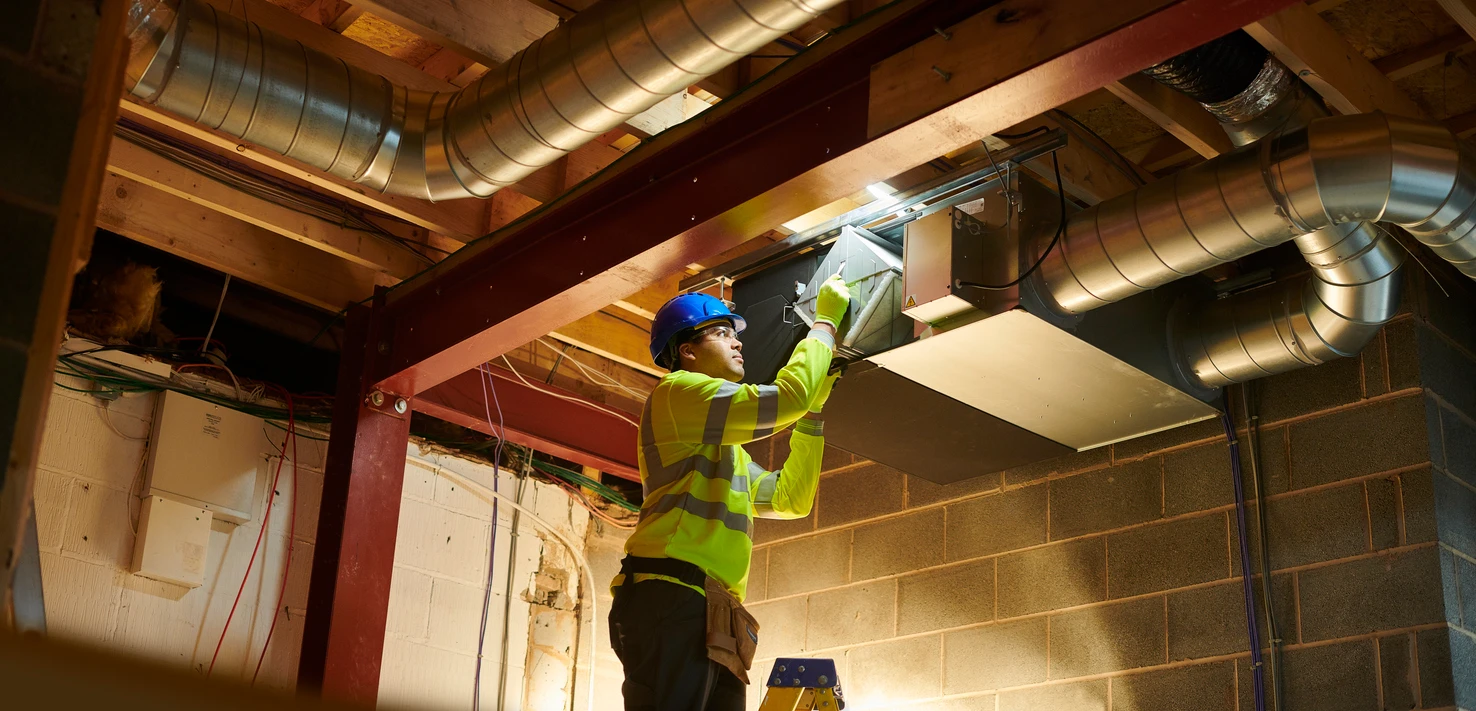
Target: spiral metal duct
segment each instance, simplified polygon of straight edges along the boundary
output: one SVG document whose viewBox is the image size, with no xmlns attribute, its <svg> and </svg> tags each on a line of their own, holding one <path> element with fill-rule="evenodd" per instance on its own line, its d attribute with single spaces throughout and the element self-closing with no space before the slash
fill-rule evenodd
<svg viewBox="0 0 1476 711">
<path fill-rule="evenodd" d="M 131 0 L 128 27 L 132 46 L 126 84 L 133 95 L 168 111 L 380 191 L 435 200 L 489 196 L 813 18 L 842 0 L 607 0 L 574 17 L 459 92 L 440 93 L 411 90 L 214 9 L 200 0 Z"/>
<path fill-rule="evenodd" d="M 1312 275 L 1214 301 L 1186 313 L 1173 330 L 1182 368 L 1198 383 L 1212 388 L 1319 364 L 1335 358 L 1355 356 L 1397 311 L 1400 302 L 1402 252 L 1392 239 L 1370 222 L 1343 224 L 1297 237 L 1296 243 L 1313 269 Z"/>
<path fill-rule="evenodd" d="M 1376 227 L 1333 229 L 1360 222 L 1385 221 L 1401 225 L 1469 276 L 1476 278 L 1476 155 L 1439 123 L 1375 114 L 1315 119 L 1304 129 L 1273 136 L 1081 212 L 1069 221 L 1066 234 L 1040 270 L 1047 290 L 1065 313 L 1081 313 L 1295 238 L 1314 269 L 1313 277 L 1290 294 L 1245 297 L 1254 303 L 1219 304 L 1192 320 L 1180 339 L 1190 370 L 1206 385 L 1220 385 L 1291 369 L 1356 351 L 1398 307 L 1397 248 Z"/>
<path fill-rule="evenodd" d="M 1294 237 L 1312 271 L 1308 276 L 1187 309 L 1174 326 L 1173 343 L 1181 370 L 1193 381 L 1213 388 L 1357 354 L 1398 310 L 1402 282 L 1399 276 L 1403 255 L 1391 234 L 1369 222 L 1347 222 Z M 1243 33 L 1234 33 L 1143 72 L 1197 100 L 1216 117 L 1237 147 L 1308 126 L 1314 120 L 1330 115 L 1319 99 L 1279 61 Z M 1205 87 L 1220 89 L 1213 96 Z M 1259 69 L 1247 72 L 1258 61 Z"/>
</svg>

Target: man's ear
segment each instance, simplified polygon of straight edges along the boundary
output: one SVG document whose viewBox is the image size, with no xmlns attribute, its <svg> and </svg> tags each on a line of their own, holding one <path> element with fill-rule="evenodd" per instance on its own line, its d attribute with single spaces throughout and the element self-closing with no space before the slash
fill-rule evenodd
<svg viewBox="0 0 1476 711">
<path fill-rule="evenodd" d="M 686 360 L 694 360 L 696 359 L 694 346 L 692 342 L 687 342 L 679 345 L 677 349 L 678 365 Z"/>
</svg>

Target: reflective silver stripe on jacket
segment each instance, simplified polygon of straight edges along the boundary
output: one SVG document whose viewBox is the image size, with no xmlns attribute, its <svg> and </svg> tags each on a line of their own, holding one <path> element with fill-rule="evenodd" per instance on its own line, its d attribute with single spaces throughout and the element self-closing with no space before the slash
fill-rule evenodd
<svg viewBox="0 0 1476 711">
<path fill-rule="evenodd" d="M 642 509 L 639 519 L 643 521 L 648 517 L 666 513 L 678 508 L 701 518 L 722 523 L 726 528 L 745 534 L 751 538 L 750 520 L 745 514 L 732 512 L 724 503 L 704 501 L 695 497 L 689 492 L 664 495 L 652 505 Z"/>
<path fill-rule="evenodd" d="M 646 471 L 642 481 L 643 497 L 649 497 L 652 493 L 677 481 L 690 472 L 694 472 L 706 478 L 728 481 L 730 490 L 748 493 L 748 476 L 735 476 L 736 452 L 732 446 L 719 447 L 719 460 L 715 461 L 700 453 L 682 459 L 669 465 L 664 465 L 655 439 L 652 419 L 653 407 L 648 398 L 642 417 L 640 429 L 641 449 Z"/>
<path fill-rule="evenodd" d="M 774 385 L 762 385 L 757 388 L 759 395 L 757 406 L 757 417 L 753 434 L 754 440 L 766 437 L 772 434 L 777 421 L 779 402 L 779 388 Z"/>
<path fill-rule="evenodd" d="M 732 398 L 742 387 L 737 383 L 723 381 L 709 404 L 708 416 L 705 424 L 702 443 L 712 445 L 718 445 L 722 444 L 728 417 L 732 403 Z"/>
<path fill-rule="evenodd" d="M 768 472 L 751 461 L 749 465 L 751 479 L 757 482 L 756 490 L 753 494 L 752 504 L 757 517 L 770 517 L 774 515 L 773 498 L 781 472 Z"/>
</svg>

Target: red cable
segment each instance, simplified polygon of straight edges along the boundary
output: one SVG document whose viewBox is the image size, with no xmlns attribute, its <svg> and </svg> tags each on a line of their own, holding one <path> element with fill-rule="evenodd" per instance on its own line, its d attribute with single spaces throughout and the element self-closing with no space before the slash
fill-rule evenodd
<svg viewBox="0 0 1476 711">
<path fill-rule="evenodd" d="M 211 675 L 218 656 L 249 577 L 270 519 L 271 510 L 285 457 L 289 440 L 296 437 L 285 438 L 278 464 L 273 480 L 272 487 L 267 500 L 265 512 L 260 530 L 245 572 L 213 654 L 207 673 L 207 678 Z M 293 414 L 289 402 L 288 419 L 289 435 L 294 427 Z"/>
<path fill-rule="evenodd" d="M 292 397 L 289 392 L 286 399 L 289 416 L 287 437 L 292 441 L 293 483 L 289 529 L 286 556 L 282 573 L 282 582 L 276 604 L 273 608 L 273 618 L 259 657 L 251 682 L 254 686 L 274 632 L 278 617 L 276 610 L 281 607 L 289 579 L 295 535 L 296 506 L 298 502 L 298 455 Z M 284 452 L 286 442 L 284 439 Z"/>
</svg>

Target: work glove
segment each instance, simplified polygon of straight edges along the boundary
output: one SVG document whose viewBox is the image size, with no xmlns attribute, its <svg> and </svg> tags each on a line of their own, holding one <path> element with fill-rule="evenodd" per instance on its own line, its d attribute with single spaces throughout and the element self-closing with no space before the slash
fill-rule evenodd
<svg viewBox="0 0 1476 711">
<path fill-rule="evenodd" d="M 840 376 L 840 373 L 829 374 L 824 377 L 820 386 L 811 401 L 809 407 L 809 412 L 813 414 L 820 414 L 823 407 L 831 393 L 833 385 Z"/>
<path fill-rule="evenodd" d="M 821 286 L 818 292 L 816 306 L 816 321 L 827 323 L 838 329 L 845 316 L 850 305 L 850 297 L 849 290 L 843 278 L 839 275 L 834 275 L 825 281 Z"/>
</svg>

